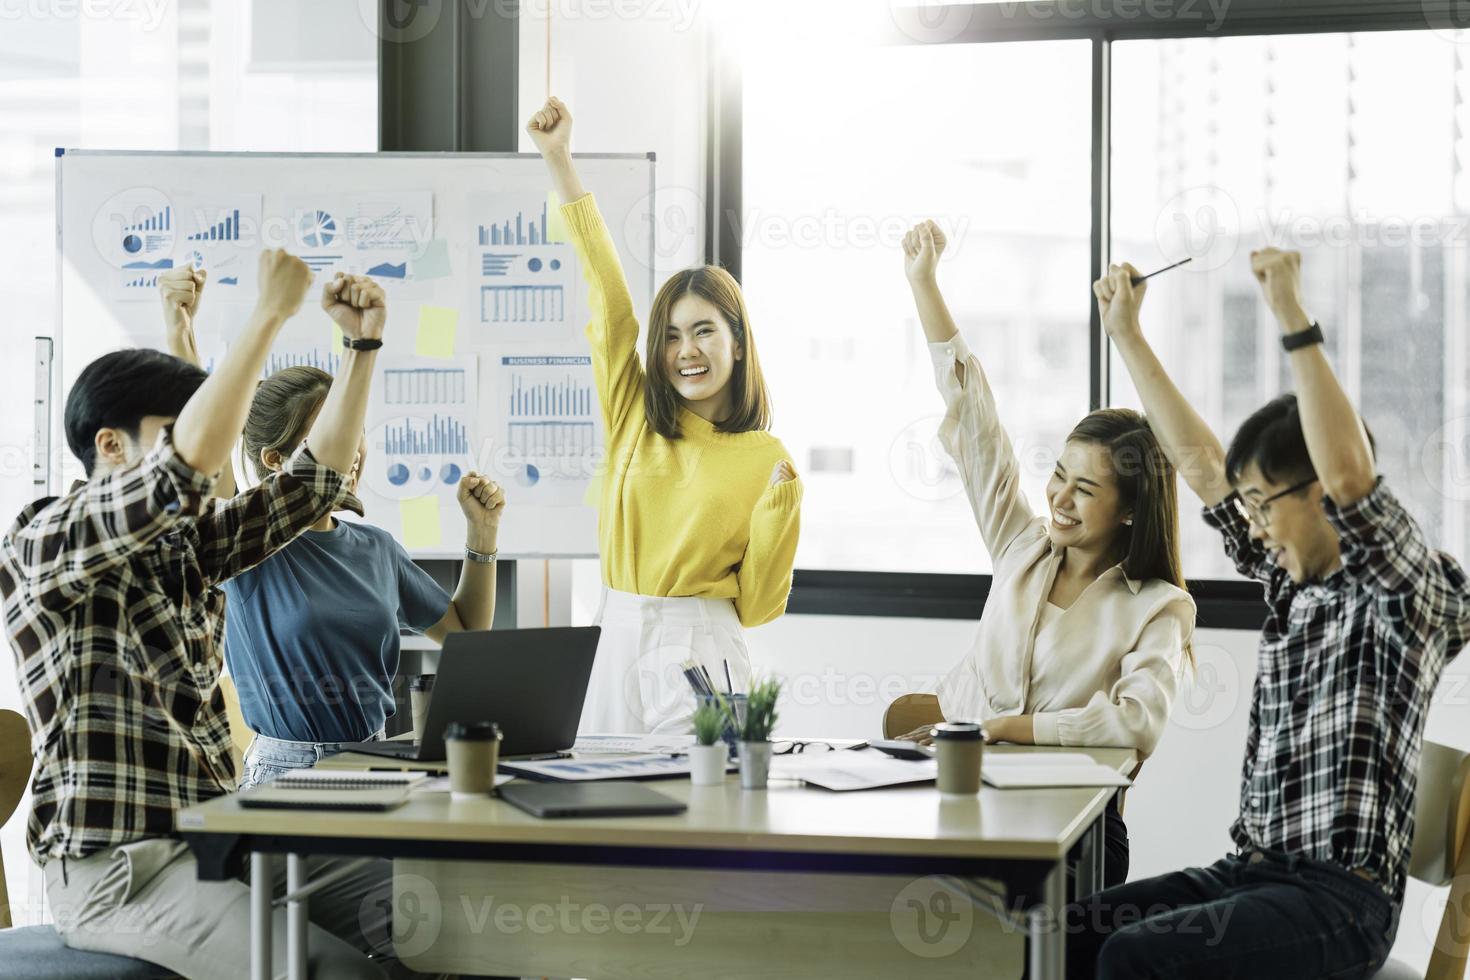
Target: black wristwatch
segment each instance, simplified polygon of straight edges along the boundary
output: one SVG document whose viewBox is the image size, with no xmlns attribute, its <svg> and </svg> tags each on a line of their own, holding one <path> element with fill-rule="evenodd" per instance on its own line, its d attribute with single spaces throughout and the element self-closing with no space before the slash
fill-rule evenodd
<svg viewBox="0 0 1470 980">
<path fill-rule="evenodd" d="M 1307 330 L 1289 334 L 1284 334 L 1281 338 L 1282 346 L 1288 353 L 1315 344 L 1322 344 L 1325 340 L 1323 332 L 1319 324 L 1315 320 Z"/>
<path fill-rule="evenodd" d="M 358 338 L 356 339 L 344 337 L 343 344 L 345 349 L 357 351 L 370 351 L 380 349 L 383 345 L 383 341 L 379 339 Z"/>
</svg>

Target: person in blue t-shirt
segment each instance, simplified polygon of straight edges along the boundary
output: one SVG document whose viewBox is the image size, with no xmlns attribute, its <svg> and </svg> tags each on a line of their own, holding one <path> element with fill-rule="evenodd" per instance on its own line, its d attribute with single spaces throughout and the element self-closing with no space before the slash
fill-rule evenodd
<svg viewBox="0 0 1470 980">
<path fill-rule="evenodd" d="M 378 738 L 394 705 L 391 685 L 400 663 L 400 630 L 405 627 L 440 643 L 451 632 L 490 628 L 494 611 L 498 528 L 506 499 L 498 485 L 473 471 L 458 481 L 457 498 L 467 520 L 466 558 L 457 590 L 451 599 L 388 532 L 365 523 L 340 521 L 330 515 L 264 562 L 223 585 L 227 598 L 225 659 L 238 690 L 244 719 L 256 734 L 246 754 L 241 788 L 264 782 L 289 769 L 309 767 L 340 743 Z M 259 479 L 282 468 L 302 442 L 331 391 L 332 375 L 312 367 L 294 367 L 275 373 L 257 387 L 243 435 L 243 450 Z M 335 302 L 324 306 L 335 322 L 349 326 L 387 316 L 382 288 L 366 277 L 340 276 L 331 285 Z M 354 493 L 363 468 L 367 446 L 363 438 L 348 484 Z"/>
</svg>

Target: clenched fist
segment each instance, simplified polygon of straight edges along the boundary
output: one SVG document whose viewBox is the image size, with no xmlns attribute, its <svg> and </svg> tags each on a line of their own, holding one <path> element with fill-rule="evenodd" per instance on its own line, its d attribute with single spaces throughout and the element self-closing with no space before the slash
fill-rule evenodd
<svg viewBox="0 0 1470 980">
<path fill-rule="evenodd" d="M 566 105 L 553 96 L 529 119 L 526 129 L 540 153 L 545 157 L 556 154 L 569 152 L 572 124 L 572 117 Z"/>
<path fill-rule="evenodd" d="M 903 244 L 905 274 L 911 283 L 932 282 L 936 274 L 938 260 L 947 245 L 946 237 L 935 221 L 927 220 L 918 224 L 904 235 Z"/>
<path fill-rule="evenodd" d="M 341 329 L 346 338 L 381 340 L 386 320 L 386 299 L 382 288 L 373 279 L 363 276 L 351 276 L 339 273 L 324 286 L 321 301 L 322 308 Z"/>
<path fill-rule="evenodd" d="M 1284 250 L 1272 247 L 1250 252 L 1251 271 L 1260 285 L 1267 303 L 1285 331 L 1292 332 L 1308 328 L 1311 322 L 1304 309 L 1300 291 L 1300 252 L 1292 250 Z"/>
<path fill-rule="evenodd" d="M 285 320 L 298 313 L 312 280 L 312 272 L 305 262 L 282 249 L 266 249 L 261 252 L 258 268 L 259 290 L 257 309 Z"/>
</svg>

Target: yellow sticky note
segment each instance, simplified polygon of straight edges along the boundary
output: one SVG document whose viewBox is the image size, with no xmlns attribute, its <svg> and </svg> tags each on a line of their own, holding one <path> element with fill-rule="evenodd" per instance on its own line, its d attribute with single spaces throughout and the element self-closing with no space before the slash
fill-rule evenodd
<svg viewBox="0 0 1470 980">
<path fill-rule="evenodd" d="M 442 531 L 440 513 L 440 502 L 437 496 L 430 495 L 399 501 L 402 530 L 402 545 L 409 550 L 426 550 L 440 547 L 442 543 Z"/>
<path fill-rule="evenodd" d="M 458 310 L 454 308 L 423 306 L 420 310 L 420 314 L 415 353 L 422 357 L 450 358 L 454 356 L 455 351 L 458 316 Z"/>
<path fill-rule="evenodd" d="M 335 324 L 331 324 L 329 328 L 331 335 L 331 340 L 330 349 L 334 355 L 341 355 L 344 350 L 344 337 L 339 327 Z"/>
<path fill-rule="evenodd" d="M 561 203 L 555 191 L 548 191 L 547 206 L 547 239 L 551 242 L 565 242 L 569 240 L 569 234 L 561 213 Z"/>
</svg>

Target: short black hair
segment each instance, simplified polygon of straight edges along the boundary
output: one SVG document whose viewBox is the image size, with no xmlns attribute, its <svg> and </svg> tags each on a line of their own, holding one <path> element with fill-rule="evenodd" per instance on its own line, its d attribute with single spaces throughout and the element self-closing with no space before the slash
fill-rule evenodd
<svg viewBox="0 0 1470 980">
<path fill-rule="evenodd" d="M 148 416 L 176 417 L 208 376 L 203 370 L 176 357 L 152 349 L 125 349 L 102 356 L 88 365 L 77 378 L 67 398 L 64 419 L 67 443 L 90 477 L 96 462 L 95 434 L 102 428 L 119 429 L 138 439 L 142 419 Z"/>
<path fill-rule="evenodd" d="M 1226 472 L 1231 483 L 1238 483 L 1246 467 L 1254 462 L 1265 480 L 1284 485 L 1295 484 L 1317 477 L 1316 471 L 1310 457 L 1302 427 L 1297 395 L 1287 393 L 1272 400 L 1252 414 L 1238 429 L 1229 447 L 1226 458 Z M 1376 454 L 1376 446 L 1372 434 L 1364 424 L 1371 449 Z"/>
</svg>

